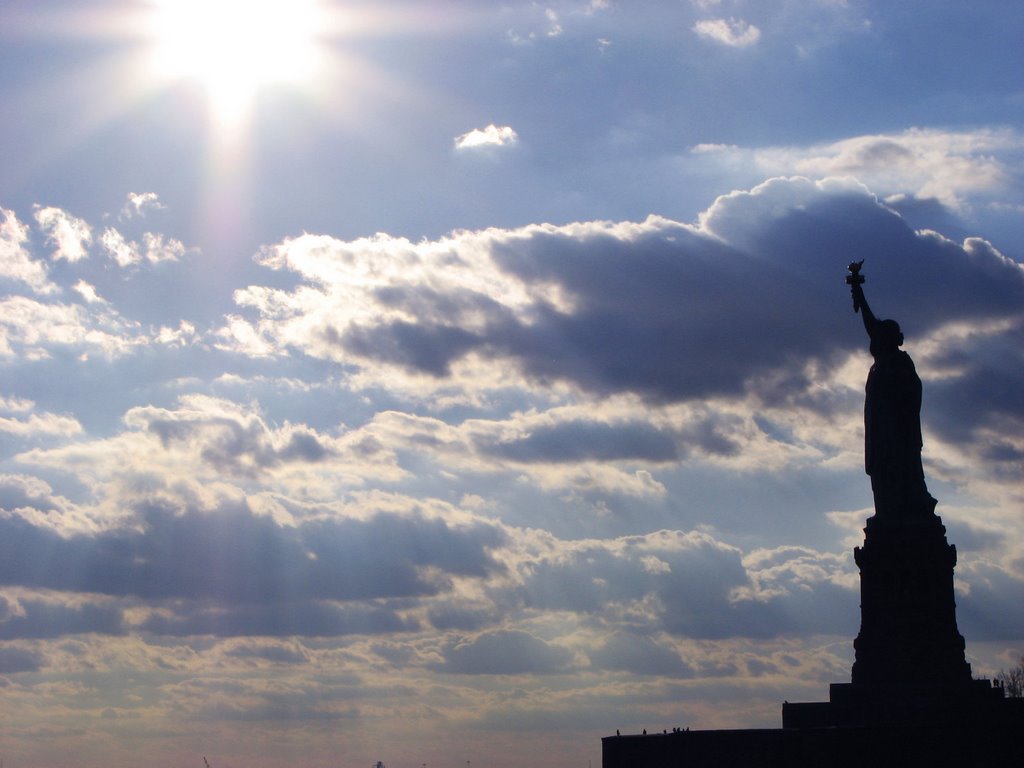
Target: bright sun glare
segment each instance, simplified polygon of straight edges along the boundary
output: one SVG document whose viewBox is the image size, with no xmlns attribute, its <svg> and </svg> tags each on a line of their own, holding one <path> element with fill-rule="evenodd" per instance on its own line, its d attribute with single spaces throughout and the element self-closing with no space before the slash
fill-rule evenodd
<svg viewBox="0 0 1024 768">
<path fill-rule="evenodd" d="M 151 0 L 154 10 L 151 19 L 154 40 L 154 66 L 159 76 L 170 79 L 193 79 L 204 85 L 216 116 L 222 119 L 235 119 L 245 112 L 260 88 L 272 83 L 302 83 L 315 77 L 319 61 L 317 38 L 323 28 L 322 10 L 318 0 Z"/>
</svg>

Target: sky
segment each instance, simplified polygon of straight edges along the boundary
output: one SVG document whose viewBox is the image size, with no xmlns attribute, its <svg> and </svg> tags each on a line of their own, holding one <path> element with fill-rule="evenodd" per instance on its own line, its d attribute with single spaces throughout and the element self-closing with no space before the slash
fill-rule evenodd
<svg viewBox="0 0 1024 768">
<path fill-rule="evenodd" d="M 0 4 L 0 721 L 0 757 L 7 766 L 245 766 L 599 766 L 601 736 L 675 728 L 780 727 L 782 701 L 826 701 L 829 682 L 848 682 L 860 599 L 852 552 L 873 509 L 863 464 L 862 391 L 871 356 L 844 279 L 848 262 L 864 259 L 865 292 L 877 316 L 897 318 L 924 385 L 924 466 L 957 556 L 958 624 L 976 677 L 1014 666 L 1024 648 L 1024 9 L 1006 0 L 717 0 L 506 2 L 11 0 Z"/>
</svg>

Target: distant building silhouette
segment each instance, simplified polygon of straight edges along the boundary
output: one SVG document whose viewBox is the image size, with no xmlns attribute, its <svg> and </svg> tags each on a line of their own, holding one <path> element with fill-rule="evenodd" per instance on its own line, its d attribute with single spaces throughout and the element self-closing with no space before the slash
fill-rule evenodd
<svg viewBox="0 0 1024 768">
<path fill-rule="evenodd" d="M 865 465 L 871 480 L 876 513 L 866 521 L 864 546 L 853 549 L 861 580 L 861 628 L 854 642 L 855 656 L 850 683 L 833 683 L 828 702 L 782 704 L 782 729 L 678 731 L 662 735 L 603 738 L 603 768 L 777 768 L 854 768 L 1024 765 L 1024 699 L 1005 699 L 1003 688 L 972 677 L 956 622 L 953 583 L 956 549 L 948 543 L 921 468 L 920 382 L 909 355 L 899 349 L 904 339 L 895 320 L 878 321 L 865 300 L 859 263 L 851 265 L 847 280 L 870 339 L 874 362 L 868 377 L 865 402 Z"/>
</svg>

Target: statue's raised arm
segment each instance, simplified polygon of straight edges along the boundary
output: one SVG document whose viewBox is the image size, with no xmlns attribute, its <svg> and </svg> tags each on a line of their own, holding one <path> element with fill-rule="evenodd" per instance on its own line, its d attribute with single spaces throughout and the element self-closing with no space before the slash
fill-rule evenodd
<svg viewBox="0 0 1024 768">
<path fill-rule="evenodd" d="M 878 321 L 867 302 L 862 287 L 865 280 L 864 276 L 859 273 L 864 261 L 862 260 L 848 265 L 849 274 L 846 278 L 846 282 L 851 286 L 851 292 L 853 300 L 853 308 L 855 313 L 860 313 L 869 337 L 873 337 L 877 329 Z"/>
</svg>

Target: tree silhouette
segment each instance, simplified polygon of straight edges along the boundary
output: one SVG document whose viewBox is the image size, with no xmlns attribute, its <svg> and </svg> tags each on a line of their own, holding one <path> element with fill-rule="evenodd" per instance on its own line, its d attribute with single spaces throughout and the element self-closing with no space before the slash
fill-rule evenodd
<svg viewBox="0 0 1024 768">
<path fill-rule="evenodd" d="M 1024 657 L 1022 657 L 1016 666 L 1011 668 L 1009 671 L 1001 670 L 996 676 L 996 680 L 1004 690 L 1006 696 L 1013 698 L 1024 698 Z"/>
</svg>

